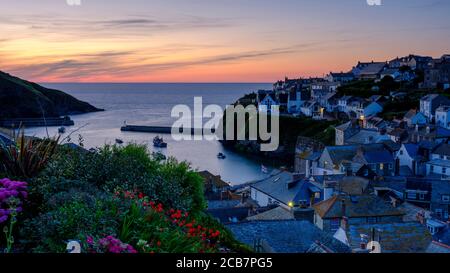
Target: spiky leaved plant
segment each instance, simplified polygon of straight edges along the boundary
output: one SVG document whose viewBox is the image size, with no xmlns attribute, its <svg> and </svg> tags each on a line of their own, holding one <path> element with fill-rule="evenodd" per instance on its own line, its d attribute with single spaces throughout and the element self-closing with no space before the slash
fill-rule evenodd
<svg viewBox="0 0 450 273">
<path fill-rule="evenodd" d="M 11 177 L 31 178 L 37 175 L 40 171 L 44 169 L 51 158 L 54 155 L 58 145 L 60 137 L 49 139 L 38 139 L 27 137 L 22 129 L 15 138 L 14 136 L 15 142 L 8 144 L 0 144 L 0 167 L 3 167 L 5 173 Z"/>
</svg>

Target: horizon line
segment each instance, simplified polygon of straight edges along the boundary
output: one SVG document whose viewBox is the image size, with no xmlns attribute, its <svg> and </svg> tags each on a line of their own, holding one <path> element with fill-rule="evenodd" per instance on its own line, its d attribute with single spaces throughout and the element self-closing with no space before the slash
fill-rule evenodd
<svg viewBox="0 0 450 273">
<path fill-rule="evenodd" d="M 35 83 L 42 84 L 273 84 L 273 82 L 106 82 L 100 81 L 98 82 L 37 82 Z"/>
</svg>

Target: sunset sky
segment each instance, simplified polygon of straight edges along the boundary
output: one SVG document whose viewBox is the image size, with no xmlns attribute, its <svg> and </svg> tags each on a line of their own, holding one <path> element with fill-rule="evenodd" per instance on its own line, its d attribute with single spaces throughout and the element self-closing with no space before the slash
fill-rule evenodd
<svg viewBox="0 0 450 273">
<path fill-rule="evenodd" d="M 450 53 L 450 0 L 382 0 L 383 6 L 368 6 L 365 0 L 123 0 L 81 0 L 82 6 L 70 6 L 63 0 L 0 0 L 0 70 L 31 80 L 41 82 L 271 82 L 284 77 L 320 76 L 331 71 L 349 70 L 358 60 L 365 61 L 375 60 L 384 61 L 411 53 L 439 57 L 445 53 Z"/>
</svg>

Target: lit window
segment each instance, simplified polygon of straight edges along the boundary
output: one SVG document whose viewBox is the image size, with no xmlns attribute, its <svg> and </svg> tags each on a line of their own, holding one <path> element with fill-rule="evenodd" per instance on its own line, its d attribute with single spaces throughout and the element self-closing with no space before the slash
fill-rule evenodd
<svg viewBox="0 0 450 273">
<path fill-rule="evenodd" d="M 384 164 L 382 162 L 380 165 L 380 170 L 384 170 Z"/>
</svg>

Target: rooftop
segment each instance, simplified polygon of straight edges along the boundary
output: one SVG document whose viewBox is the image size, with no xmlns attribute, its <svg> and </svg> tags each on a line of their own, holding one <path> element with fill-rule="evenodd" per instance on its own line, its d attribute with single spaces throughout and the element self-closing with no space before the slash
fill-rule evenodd
<svg viewBox="0 0 450 273">
<path fill-rule="evenodd" d="M 246 222 L 227 225 L 227 227 L 239 241 L 253 247 L 256 240 L 263 240 L 269 245 L 273 252 L 278 253 L 307 253 L 315 243 L 318 242 L 323 245 L 332 252 L 339 253 L 348 253 L 351 251 L 349 247 L 334 238 L 330 235 L 324 232 L 308 221 L 289 221 L 262 221 Z"/>
<path fill-rule="evenodd" d="M 366 217 L 389 216 L 399 216 L 404 215 L 404 212 L 394 207 L 389 203 L 378 197 L 372 195 L 350 196 L 336 195 L 329 199 L 316 204 L 313 207 L 316 213 L 322 218 L 341 218 L 344 216 L 351 218 Z"/>
<path fill-rule="evenodd" d="M 378 240 L 378 236 L 379 234 L 382 253 L 425 253 L 432 240 L 431 234 L 430 234 L 425 226 L 417 222 L 405 222 L 403 223 L 370 224 L 364 225 L 351 225 L 347 233 L 352 248 L 358 248 L 361 240 L 361 234 L 370 235 L 374 229 L 375 231 L 375 239 Z"/>
</svg>

